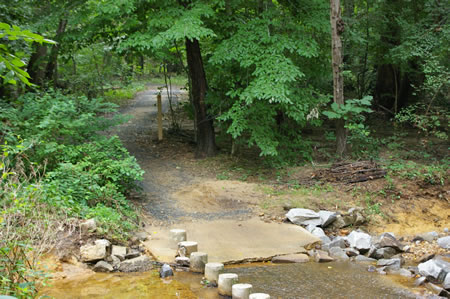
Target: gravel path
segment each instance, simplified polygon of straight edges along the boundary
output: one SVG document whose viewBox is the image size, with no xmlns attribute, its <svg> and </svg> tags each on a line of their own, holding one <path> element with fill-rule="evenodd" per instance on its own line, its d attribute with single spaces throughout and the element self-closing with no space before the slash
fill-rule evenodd
<svg viewBox="0 0 450 299">
<path fill-rule="evenodd" d="M 171 194 L 182 188 L 201 181 L 200 177 L 196 177 L 189 170 L 178 166 L 176 159 L 169 160 L 158 155 L 157 128 L 156 117 L 157 111 L 156 104 L 157 86 L 152 86 L 147 90 L 140 93 L 126 106 L 120 109 L 120 113 L 133 116 L 131 120 L 117 128 L 116 132 L 130 153 L 135 156 L 141 167 L 145 172 L 144 179 L 141 184 L 145 201 L 144 205 L 152 218 L 168 223 L 197 219 L 210 220 L 222 218 L 234 218 L 251 213 L 250 209 L 242 205 L 216 212 L 202 212 L 201 204 L 195 212 L 187 212 L 180 206 L 180 202 L 172 199 Z M 163 111 L 168 111 L 168 102 L 165 91 L 162 92 Z M 186 93 L 175 87 L 173 93 L 179 99 Z"/>
</svg>

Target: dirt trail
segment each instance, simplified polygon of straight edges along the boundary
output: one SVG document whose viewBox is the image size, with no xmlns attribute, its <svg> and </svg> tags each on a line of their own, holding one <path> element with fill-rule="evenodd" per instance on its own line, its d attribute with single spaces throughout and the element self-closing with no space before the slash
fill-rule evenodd
<svg viewBox="0 0 450 299">
<path fill-rule="evenodd" d="M 250 214 L 250 209 L 236 201 L 234 205 L 229 199 L 222 202 L 213 202 L 209 200 L 205 200 L 213 194 L 217 197 L 225 198 L 213 190 L 218 189 L 226 192 L 222 185 L 208 188 L 203 187 L 200 178 L 181 165 L 182 162 L 173 157 L 161 155 L 159 150 L 160 144 L 157 140 L 156 132 L 157 128 L 156 119 L 157 110 L 156 105 L 156 95 L 158 91 L 157 86 L 152 86 L 147 90 L 140 93 L 124 108 L 119 112 L 123 114 L 132 116 L 131 120 L 120 127 L 117 133 L 129 152 L 136 157 L 140 165 L 145 171 L 144 179 L 141 184 L 144 193 L 145 207 L 154 220 L 170 223 L 195 219 L 215 219 Z M 173 92 L 176 96 L 175 103 L 180 101 L 187 95 L 176 87 Z M 164 112 L 168 111 L 168 99 L 163 89 L 162 103 Z M 178 192 L 177 196 L 170 195 Z M 181 199 L 186 199 L 183 203 Z"/>
<path fill-rule="evenodd" d="M 189 237 L 197 236 L 200 248 L 223 262 L 257 257 L 261 258 L 283 253 L 291 253 L 300 251 L 302 246 L 306 246 L 319 240 L 302 228 L 287 224 L 265 223 L 260 220 L 253 210 L 264 196 L 255 184 L 233 181 L 219 181 L 212 178 L 198 177 L 185 161 L 195 161 L 192 152 L 180 157 L 180 150 L 189 151 L 190 147 L 186 144 L 177 145 L 172 142 L 156 142 L 156 95 L 158 91 L 156 85 L 140 94 L 119 112 L 133 116 L 131 120 L 118 128 L 117 133 L 130 153 L 136 157 L 140 165 L 145 171 L 144 179 L 142 183 L 144 208 L 148 213 L 150 225 L 146 230 L 153 236 L 146 246 L 160 259 L 174 257 L 173 246 L 168 238 L 167 232 L 171 227 L 187 228 Z M 163 110 L 168 111 L 168 101 L 163 91 Z M 178 88 L 173 92 L 182 101 L 183 94 Z M 176 147 L 171 151 L 171 147 Z"/>
</svg>

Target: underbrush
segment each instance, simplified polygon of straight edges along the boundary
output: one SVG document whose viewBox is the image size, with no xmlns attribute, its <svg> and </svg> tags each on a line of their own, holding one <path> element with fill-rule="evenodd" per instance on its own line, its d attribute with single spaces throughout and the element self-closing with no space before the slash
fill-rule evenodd
<svg viewBox="0 0 450 299">
<path fill-rule="evenodd" d="M 81 219 L 95 218 L 99 224 L 98 235 L 118 242 L 125 241 L 132 230 L 136 228 L 138 220 L 132 206 L 126 198 L 130 191 L 137 188 L 136 181 L 142 179 L 143 172 L 135 160 L 126 150 L 117 136 L 107 137 L 104 131 L 127 120 L 121 117 L 106 117 L 107 113 L 113 112 L 117 106 L 98 99 L 63 95 L 57 92 L 27 94 L 17 99 L 14 103 L 0 102 L 0 129 L 1 153 L 0 204 L 1 208 L 0 221 L 0 275 L 0 293 L 14 295 L 21 298 L 34 296 L 38 285 L 35 281 L 45 281 L 45 275 L 36 270 L 36 261 L 39 256 L 57 244 L 58 235 L 73 229 L 72 223 L 77 223 Z"/>
<path fill-rule="evenodd" d="M 103 96 L 106 101 L 109 102 L 116 104 L 121 105 L 125 104 L 127 100 L 129 100 L 133 98 L 137 92 L 143 91 L 146 88 L 145 83 L 141 82 L 134 82 L 126 86 L 121 87 L 117 89 L 110 89 L 105 92 Z"/>
</svg>

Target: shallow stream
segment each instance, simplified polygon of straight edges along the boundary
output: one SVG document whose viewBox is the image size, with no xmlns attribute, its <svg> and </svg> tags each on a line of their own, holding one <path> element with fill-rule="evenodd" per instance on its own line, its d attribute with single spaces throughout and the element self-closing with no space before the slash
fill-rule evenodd
<svg viewBox="0 0 450 299">
<path fill-rule="evenodd" d="M 227 268 L 225 272 L 238 273 L 240 282 L 252 283 L 254 292 L 262 292 L 270 294 L 274 298 L 417 298 L 406 287 L 413 280 L 401 280 L 390 277 L 367 272 L 367 266 L 351 263 L 334 263 L 320 264 L 311 262 L 303 264 L 289 264 L 281 265 L 265 264 L 249 265 Z M 45 294 L 57 298 L 203 298 L 207 299 L 216 298 L 225 298 L 217 295 L 217 288 L 206 288 L 199 283 L 203 275 L 184 272 L 176 272 L 174 281 L 162 281 L 156 272 L 132 274 L 119 273 L 115 274 L 95 274 L 75 280 L 61 280 L 54 283 L 52 287 L 46 290 Z"/>
</svg>

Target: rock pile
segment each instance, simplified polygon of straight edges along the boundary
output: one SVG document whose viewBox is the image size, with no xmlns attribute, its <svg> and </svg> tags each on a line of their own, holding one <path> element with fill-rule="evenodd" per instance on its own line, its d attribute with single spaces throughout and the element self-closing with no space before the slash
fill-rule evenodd
<svg viewBox="0 0 450 299">
<path fill-rule="evenodd" d="M 291 209 L 285 216 L 294 224 L 301 225 L 322 241 L 321 245 L 307 253 L 317 262 L 327 262 L 335 260 L 342 261 L 352 261 L 371 264 L 367 270 L 381 274 L 394 274 L 412 278 L 416 278 L 415 286 L 424 284 L 429 290 L 438 295 L 450 298 L 450 251 L 450 237 L 444 228 L 444 235 L 436 232 L 431 232 L 420 234 L 411 239 L 411 243 L 404 245 L 404 239 L 398 240 L 393 233 L 384 233 L 378 236 L 372 236 L 359 229 L 352 231 L 346 236 L 331 237 L 326 235 L 323 228 L 339 229 L 350 226 L 358 226 L 366 222 L 361 210 L 353 208 L 345 214 L 340 214 L 336 212 L 324 211 L 315 212 L 308 209 Z M 447 252 L 440 255 L 435 253 L 422 256 L 417 267 L 411 266 L 405 267 L 405 259 L 411 252 L 411 248 L 417 246 L 422 242 L 432 243 L 441 248 L 439 252 Z M 276 258 L 274 262 L 281 260 L 285 262 L 289 259 Z M 295 262 L 293 258 L 291 262 Z"/>
<path fill-rule="evenodd" d="M 136 248 L 129 248 L 124 246 L 112 245 L 111 242 L 105 239 L 97 239 L 94 243 L 84 245 L 80 247 L 80 255 L 81 261 L 93 266 L 92 269 L 97 272 L 112 272 L 116 271 L 125 272 L 142 272 L 150 270 L 152 267 L 152 262 L 150 258 L 143 254 L 144 250 L 142 247 L 134 246 Z M 148 237 L 141 233 L 135 235 L 141 242 Z M 85 231 L 89 230 L 86 227 Z M 91 225 L 89 229 L 92 229 Z"/>
</svg>

